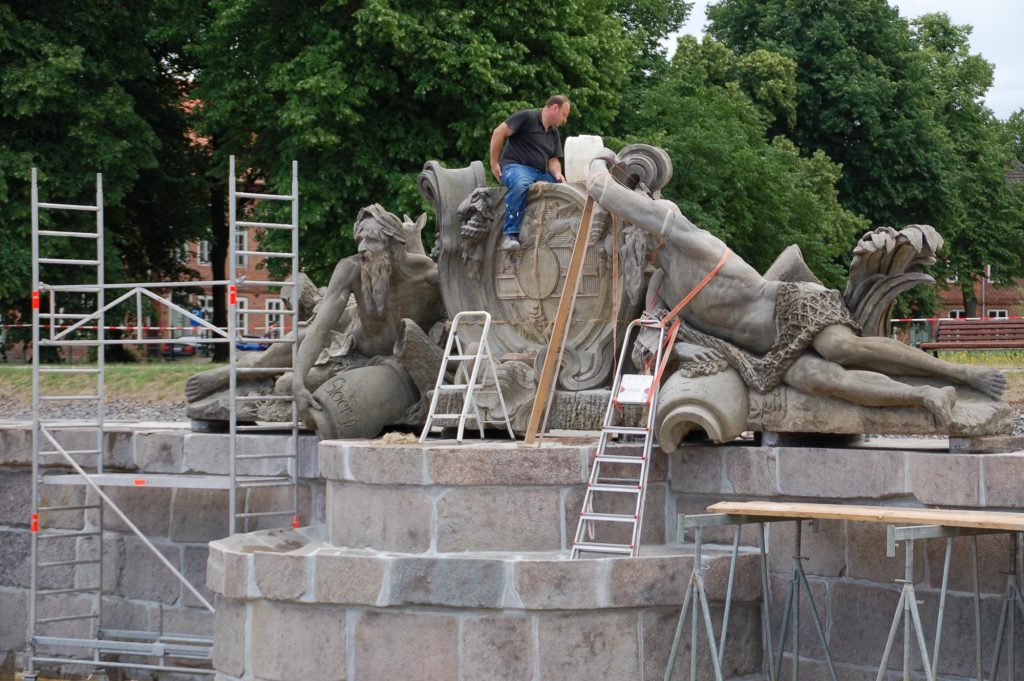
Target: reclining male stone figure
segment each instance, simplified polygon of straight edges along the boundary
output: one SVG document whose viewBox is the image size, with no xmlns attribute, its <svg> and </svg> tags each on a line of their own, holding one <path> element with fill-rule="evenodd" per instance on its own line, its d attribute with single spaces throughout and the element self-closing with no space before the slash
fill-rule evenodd
<svg viewBox="0 0 1024 681">
<path fill-rule="evenodd" d="M 949 426 L 957 394 L 952 386 L 909 385 L 890 376 L 927 376 L 969 386 L 994 399 L 1000 398 L 1007 384 L 1000 370 L 951 364 L 889 338 L 858 336 L 856 323 L 849 316 L 838 293 L 813 283 L 768 281 L 738 256 L 730 253 L 720 270 L 680 313 L 692 342 L 678 342 L 674 354 L 682 360 L 712 360 L 723 357 L 741 374 L 749 388 L 764 393 L 783 383 L 810 394 L 839 398 L 858 405 L 877 407 L 906 406 L 926 408 L 941 428 Z M 728 248 L 721 240 L 690 222 L 673 202 L 653 199 L 616 182 L 608 171 L 609 156 L 592 161 L 587 182 L 588 192 L 604 209 L 635 225 L 659 241 L 655 264 L 665 272 L 658 295 L 670 309 L 713 270 Z"/>
</svg>

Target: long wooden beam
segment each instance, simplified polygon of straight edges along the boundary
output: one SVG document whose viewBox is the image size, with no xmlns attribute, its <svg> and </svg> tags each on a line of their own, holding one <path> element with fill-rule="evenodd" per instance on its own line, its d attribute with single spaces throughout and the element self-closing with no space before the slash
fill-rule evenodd
<svg viewBox="0 0 1024 681">
<path fill-rule="evenodd" d="M 588 197 L 583 212 L 574 244 L 569 266 L 554 322 L 528 423 L 524 440 L 526 444 L 540 446 L 550 410 L 551 395 L 554 389 L 572 314 L 582 274 L 584 259 L 588 245 L 595 203 L 593 197 Z"/>
<path fill-rule="evenodd" d="M 947 526 L 1024 532 L 1024 513 L 950 509 L 936 509 L 809 503 L 751 502 L 720 502 L 707 507 L 708 512 L 763 517 L 805 519 L 821 519 L 892 523 L 930 524 Z"/>
</svg>

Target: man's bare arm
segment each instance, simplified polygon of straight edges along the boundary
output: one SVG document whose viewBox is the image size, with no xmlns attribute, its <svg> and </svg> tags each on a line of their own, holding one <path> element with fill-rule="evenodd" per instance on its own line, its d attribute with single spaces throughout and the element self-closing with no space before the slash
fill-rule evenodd
<svg viewBox="0 0 1024 681">
<path fill-rule="evenodd" d="M 489 146 L 490 156 L 490 164 L 491 172 L 500 183 L 502 174 L 499 159 L 502 148 L 505 142 L 514 132 L 507 123 L 503 122 L 493 130 Z"/>
<path fill-rule="evenodd" d="M 565 179 L 562 173 L 562 169 L 560 161 L 558 157 L 554 157 L 548 160 L 548 168 L 549 172 L 555 179 L 559 183 L 565 182 Z"/>
</svg>

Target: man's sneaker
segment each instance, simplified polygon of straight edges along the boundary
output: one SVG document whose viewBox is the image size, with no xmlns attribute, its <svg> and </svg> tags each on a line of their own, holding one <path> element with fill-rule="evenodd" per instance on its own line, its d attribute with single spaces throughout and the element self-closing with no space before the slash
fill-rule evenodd
<svg viewBox="0 0 1024 681">
<path fill-rule="evenodd" d="M 520 249 L 521 245 L 518 239 L 518 235 L 509 235 L 504 237 L 503 241 L 501 245 L 501 250 L 506 251 L 516 251 Z"/>
</svg>

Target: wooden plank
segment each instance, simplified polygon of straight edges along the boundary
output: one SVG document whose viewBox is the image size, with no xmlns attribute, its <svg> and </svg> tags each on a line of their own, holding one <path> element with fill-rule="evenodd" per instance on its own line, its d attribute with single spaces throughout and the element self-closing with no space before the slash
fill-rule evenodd
<svg viewBox="0 0 1024 681">
<path fill-rule="evenodd" d="M 1024 513 L 1019 513 L 949 509 L 933 509 L 806 503 L 752 502 L 720 502 L 707 507 L 708 512 L 765 517 L 843 520 L 893 524 L 933 525 L 1014 531 L 1024 531 Z"/>
<path fill-rule="evenodd" d="M 588 196 L 577 232 L 565 281 L 554 322 L 527 427 L 524 442 L 528 445 L 540 445 L 540 437 L 546 426 L 548 410 L 547 405 L 554 388 L 561 359 L 563 347 L 568 333 L 569 323 L 581 278 L 584 260 L 589 240 L 595 202 L 593 198 Z"/>
</svg>

